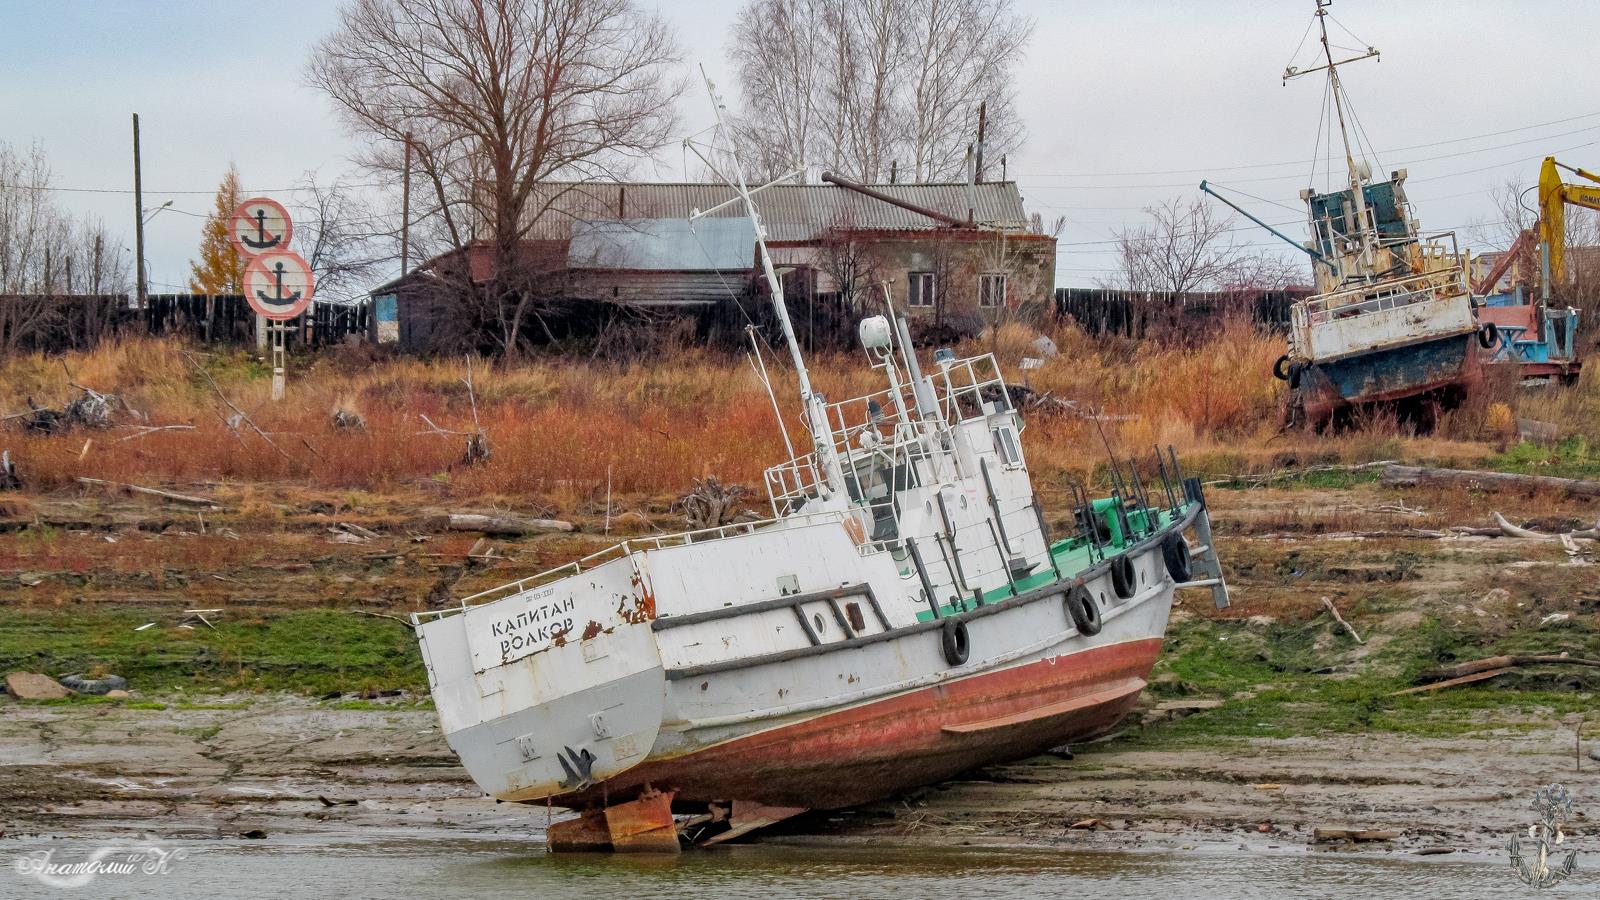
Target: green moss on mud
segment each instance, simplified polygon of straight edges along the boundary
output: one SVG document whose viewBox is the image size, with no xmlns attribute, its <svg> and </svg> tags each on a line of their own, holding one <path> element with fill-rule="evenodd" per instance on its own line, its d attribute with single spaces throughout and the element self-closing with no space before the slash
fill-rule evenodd
<svg viewBox="0 0 1600 900">
<path fill-rule="evenodd" d="M 148 693 L 180 688 L 211 691 L 278 690 L 315 695 L 336 691 L 426 690 L 426 678 L 411 631 L 397 624 L 327 609 L 237 614 L 215 620 L 216 629 L 161 627 L 134 630 L 150 621 L 172 621 L 179 617 L 169 610 L 82 607 L 69 610 L 0 608 L 0 672 L 37 671 L 57 676 L 73 673 L 113 673 L 125 677 L 133 689 Z"/>
</svg>

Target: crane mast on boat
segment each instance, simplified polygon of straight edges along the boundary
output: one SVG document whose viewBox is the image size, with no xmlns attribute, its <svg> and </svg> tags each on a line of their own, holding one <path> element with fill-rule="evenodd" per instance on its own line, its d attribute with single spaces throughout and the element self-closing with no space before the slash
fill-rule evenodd
<svg viewBox="0 0 1600 900">
<path fill-rule="evenodd" d="M 1352 196 L 1357 218 L 1356 229 L 1361 245 L 1360 256 L 1364 271 L 1362 276 L 1370 278 L 1373 265 L 1374 234 L 1368 223 L 1368 208 L 1365 195 L 1365 179 L 1355 159 L 1345 118 L 1343 90 L 1338 71 L 1338 66 L 1380 56 L 1380 50 L 1371 46 L 1358 55 L 1336 61 L 1333 57 L 1327 27 L 1328 7 L 1332 6 L 1332 0 L 1316 0 L 1316 21 L 1318 25 L 1325 64 L 1306 69 L 1300 69 L 1291 65 L 1284 70 L 1283 81 L 1322 70 L 1328 71 L 1329 87 L 1341 136 Z"/>
</svg>

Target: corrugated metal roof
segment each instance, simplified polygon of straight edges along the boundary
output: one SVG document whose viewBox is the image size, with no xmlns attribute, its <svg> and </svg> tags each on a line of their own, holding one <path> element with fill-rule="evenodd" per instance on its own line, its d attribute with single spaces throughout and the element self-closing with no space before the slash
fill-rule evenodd
<svg viewBox="0 0 1600 900">
<path fill-rule="evenodd" d="M 528 239 L 568 239 L 574 234 L 574 223 L 606 219 L 686 219 L 694 209 L 708 210 L 737 196 L 730 186 L 714 183 L 650 183 L 548 182 L 540 185 L 530 208 L 542 211 Z M 761 191 L 755 199 L 770 240 L 807 240 L 832 227 L 877 230 L 917 230 L 938 228 L 940 224 L 914 212 L 829 184 L 778 184 Z M 1029 222 L 1015 181 L 982 183 L 971 187 L 970 200 L 975 222 L 1005 229 L 1025 229 Z M 965 183 L 872 185 L 873 190 L 959 218 L 968 218 L 969 190 Z M 745 218 L 741 203 L 733 203 L 714 214 L 718 218 Z"/>
<path fill-rule="evenodd" d="M 755 239 L 754 227 L 748 218 L 706 218 L 692 224 L 685 218 L 636 218 L 573 222 L 567 264 L 574 269 L 614 269 L 679 271 L 744 270 L 753 266 Z"/>
</svg>

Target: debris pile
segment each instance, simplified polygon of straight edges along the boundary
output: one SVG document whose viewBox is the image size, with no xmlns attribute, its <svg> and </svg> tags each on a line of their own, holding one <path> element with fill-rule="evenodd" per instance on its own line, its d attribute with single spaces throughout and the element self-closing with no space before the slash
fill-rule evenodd
<svg viewBox="0 0 1600 900">
<path fill-rule="evenodd" d="M 750 493 L 749 489 L 739 484 L 724 485 L 713 475 L 709 475 L 704 479 L 695 479 L 691 491 L 676 502 L 675 506 L 682 510 L 691 530 L 719 527 L 734 521 Z"/>
</svg>

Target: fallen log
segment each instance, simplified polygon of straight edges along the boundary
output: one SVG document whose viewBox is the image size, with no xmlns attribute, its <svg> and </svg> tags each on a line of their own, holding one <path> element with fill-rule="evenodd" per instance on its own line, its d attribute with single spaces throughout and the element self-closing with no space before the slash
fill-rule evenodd
<svg viewBox="0 0 1600 900">
<path fill-rule="evenodd" d="M 1577 496 L 1600 497 L 1600 482 L 1551 476 L 1522 475 L 1510 473 L 1390 465 L 1385 468 L 1381 481 L 1384 486 L 1399 487 L 1432 486 L 1474 489 L 1488 492 L 1511 491 L 1559 490 Z"/>
<path fill-rule="evenodd" d="M 502 515 L 451 513 L 444 517 L 443 527 L 449 530 L 479 532 L 492 535 L 523 536 L 561 532 L 572 532 L 577 529 L 573 523 L 563 520 L 536 518 L 525 518 Z"/>
<path fill-rule="evenodd" d="M 1416 677 L 1420 683 L 1451 680 L 1494 670 L 1536 665 L 1557 665 L 1561 664 L 1600 668 L 1600 659 L 1592 659 L 1562 655 L 1503 655 L 1465 662 L 1456 665 L 1425 670 Z"/>
<path fill-rule="evenodd" d="M 215 508 L 220 505 L 210 498 L 188 495 L 135 485 L 79 476 L 76 481 L 85 485 L 106 487 L 125 492 L 149 496 L 180 504 Z"/>
</svg>

